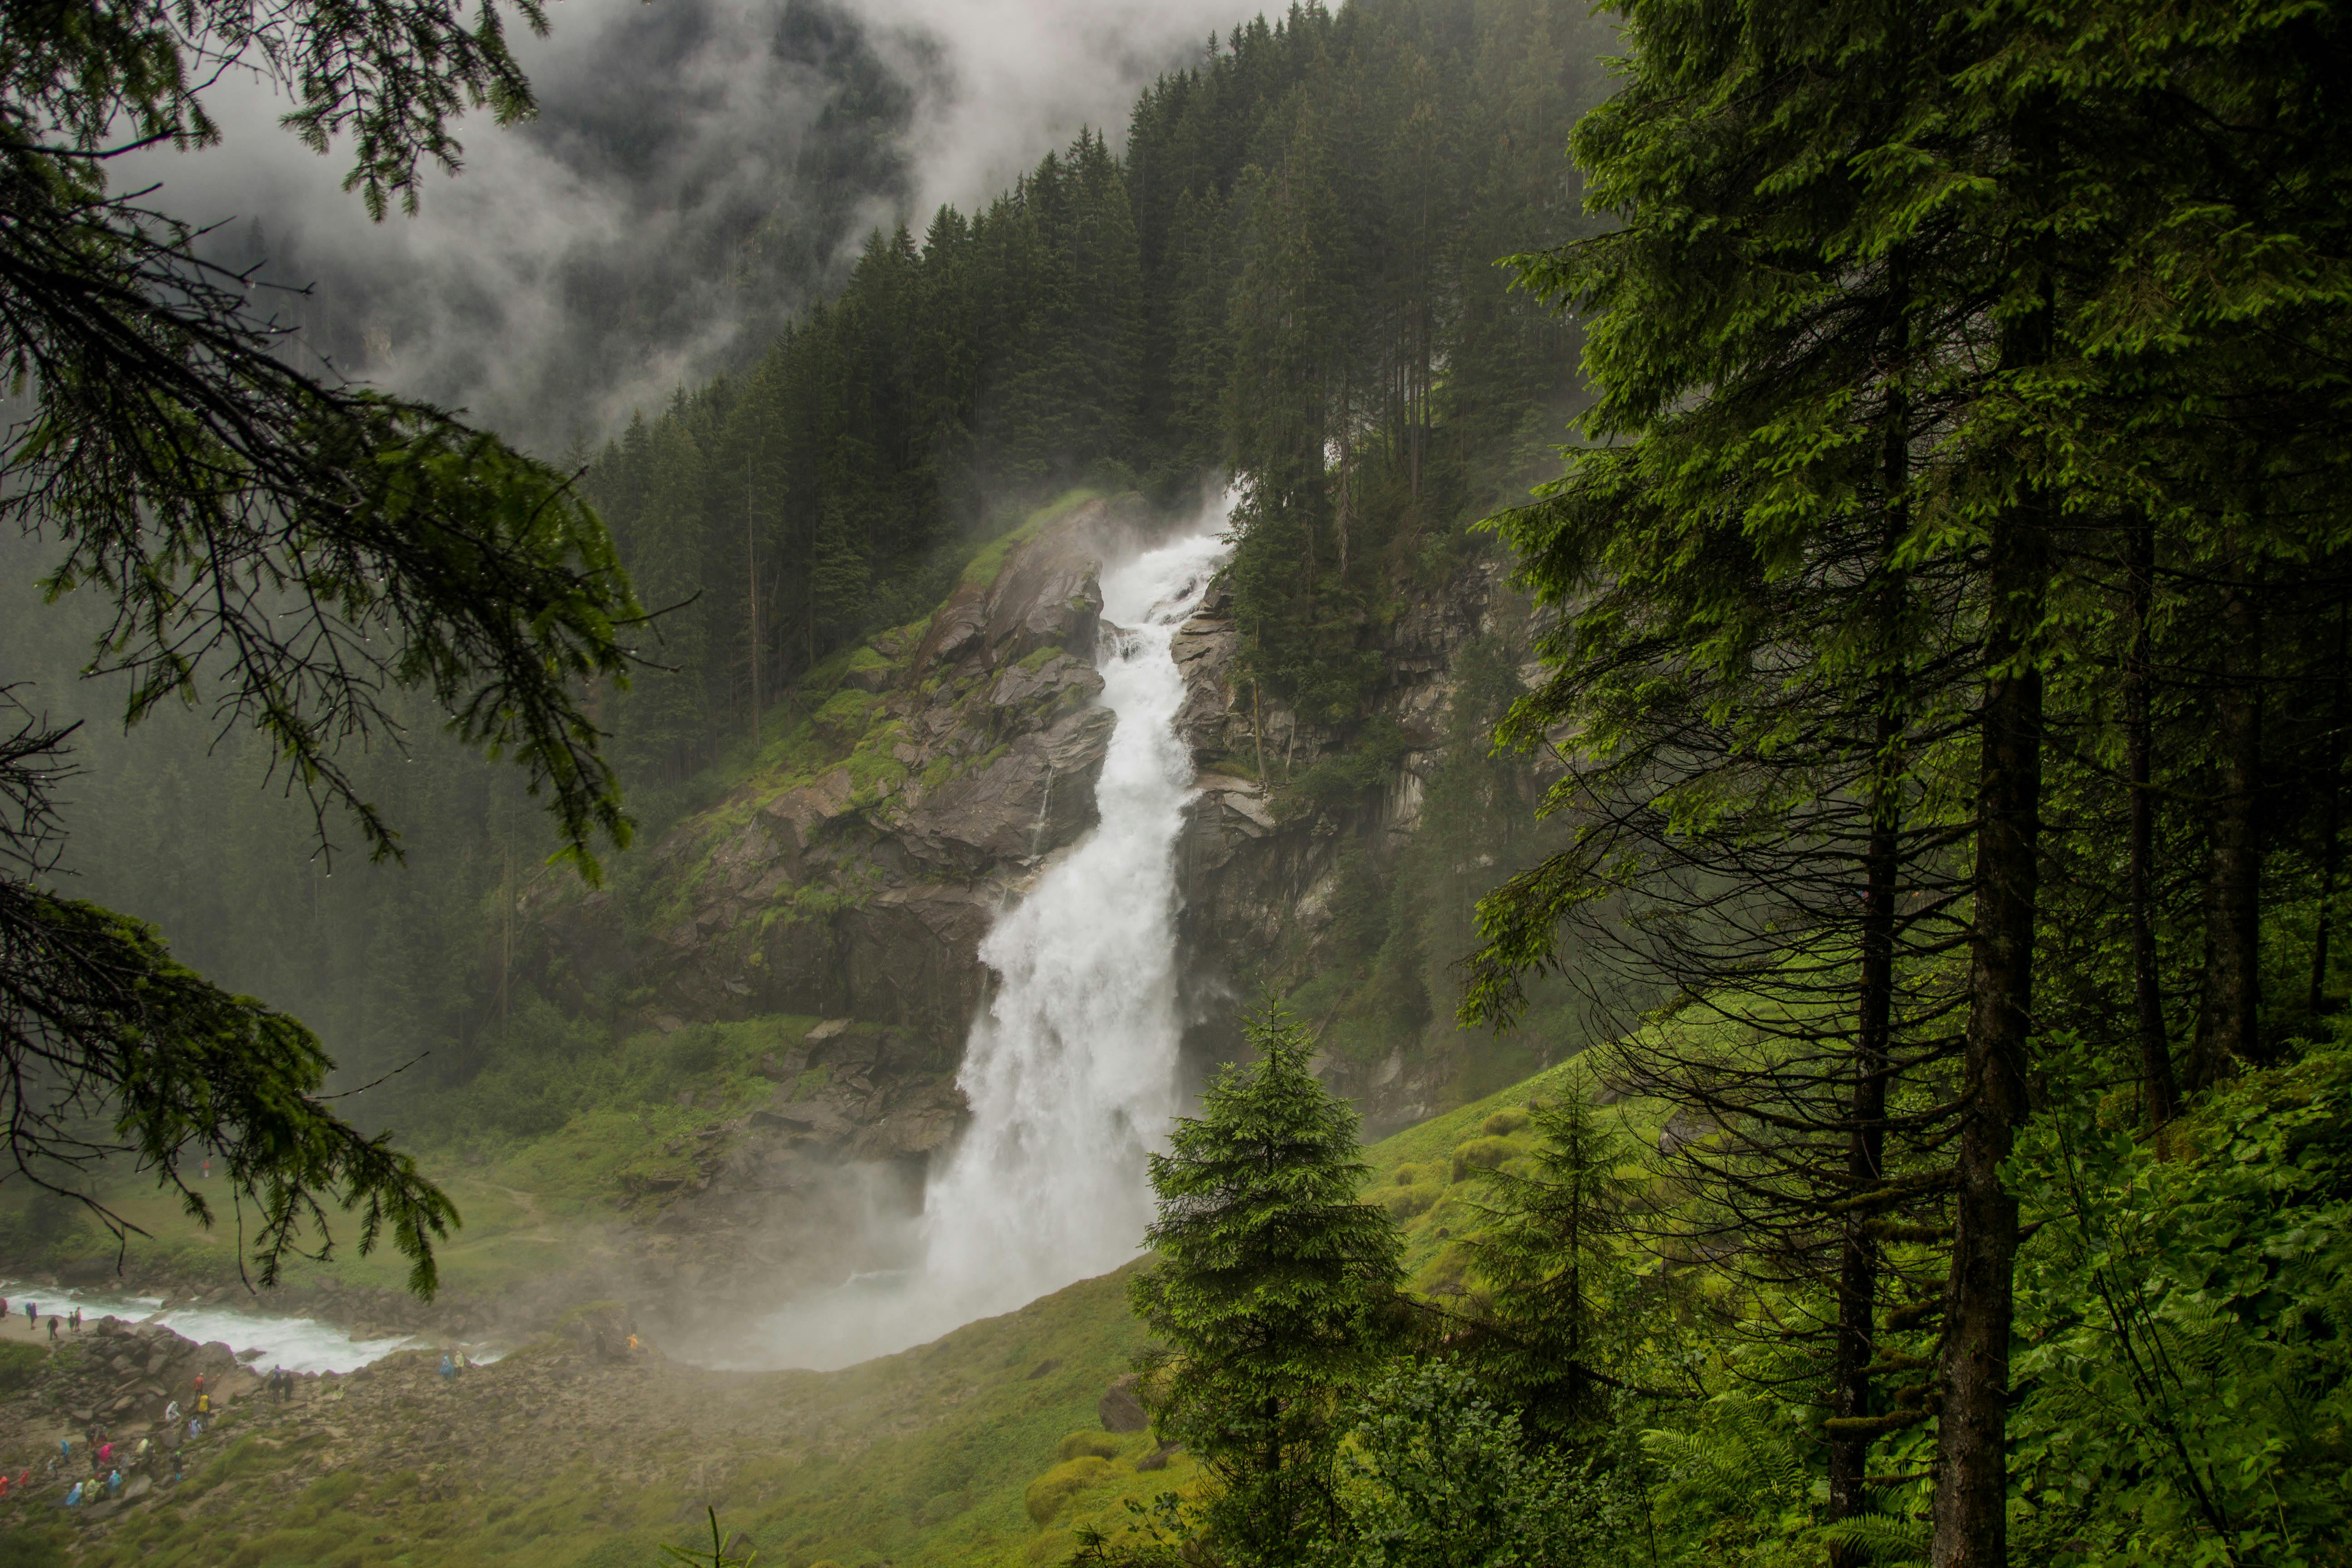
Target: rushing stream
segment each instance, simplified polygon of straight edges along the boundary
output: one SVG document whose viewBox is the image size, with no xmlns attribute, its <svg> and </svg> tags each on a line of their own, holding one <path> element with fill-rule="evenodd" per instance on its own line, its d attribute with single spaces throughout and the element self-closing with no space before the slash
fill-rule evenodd
<svg viewBox="0 0 2352 1568">
<path fill-rule="evenodd" d="M 277 1366 L 299 1373 L 352 1372 L 413 1342 L 407 1336 L 359 1341 L 336 1325 L 307 1318 L 266 1315 L 201 1305 L 163 1309 L 159 1298 L 90 1292 L 0 1279 L 0 1297 L 8 1300 L 13 1325 L 24 1324 L 23 1302 L 33 1301 L 44 1321 L 80 1308 L 87 1326 L 100 1317 L 111 1316 L 131 1322 L 155 1321 L 195 1343 L 224 1342 L 235 1352 L 259 1351 L 250 1363 L 262 1372 Z M 476 1353 L 476 1361 L 495 1359 Z"/>
<path fill-rule="evenodd" d="M 1000 982 L 969 1038 L 961 1080 L 973 1120 L 955 1154 L 932 1173 L 925 1198 L 919 1263 L 908 1269 L 863 1277 L 779 1312 L 754 1330 L 761 1362 L 829 1369 L 903 1348 L 1119 1266 L 1136 1255 L 1151 1210 L 1146 1164 L 1177 1108 L 1178 1018 L 1173 849 L 1194 784 L 1190 752 L 1173 730 L 1185 689 L 1170 651 L 1175 633 L 1199 605 L 1224 551 L 1223 508 L 1215 508 L 1193 533 L 1103 572 L 1102 703 L 1118 715 L 1097 787 L 1097 826 L 996 922 L 979 952 Z"/>
</svg>

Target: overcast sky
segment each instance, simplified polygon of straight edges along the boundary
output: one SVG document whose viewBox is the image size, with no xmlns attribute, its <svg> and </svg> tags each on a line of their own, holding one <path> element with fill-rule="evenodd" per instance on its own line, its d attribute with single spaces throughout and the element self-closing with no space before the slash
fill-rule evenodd
<svg viewBox="0 0 2352 1568">
<path fill-rule="evenodd" d="M 640 408 L 752 353 L 876 224 L 924 220 L 938 203 L 979 204 L 1045 153 L 1090 125 L 1121 137 L 1135 92 L 1251 12 L 1240 0 L 554 0 L 549 38 L 515 37 L 542 108 L 537 124 L 505 132 L 480 117 L 463 124 L 464 171 L 428 182 L 421 216 L 372 224 L 341 184 L 347 153 L 315 156 L 275 123 L 288 105 L 264 83 L 227 79 L 208 98 L 225 142 L 195 154 L 153 153 L 124 175 L 163 182 L 160 205 L 222 228 L 215 243 L 242 263 L 266 254 L 278 280 L 314 286 L 315 300 L 283 303 L 309 323 L 314 351 L 387 388 L 455 404 L 549 450 L 574 433 L 601 437 Z"/>
</svg>

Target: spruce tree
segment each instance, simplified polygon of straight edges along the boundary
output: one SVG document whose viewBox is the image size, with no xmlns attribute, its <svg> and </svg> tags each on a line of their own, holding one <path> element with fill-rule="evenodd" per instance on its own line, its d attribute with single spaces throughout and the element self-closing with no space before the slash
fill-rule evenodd
<svg viewBox="0 0 2352 1568">
<path fill-rule="evenodd" d="M 1158 1432 L 1198 1455 L 1214 1481 L 1200 1517 L 1219 1562 L 1238 1565 L 1292 1563 L 1335 1527 L 1334 1464 L 1344 1404 L 1382 1360 L 1400 1268 L 1401 1239 L 1384 1211 L 1356 1201 L 1367 1168 L 1359 1161 L 1358 1117 L 1308 1070 L 1312 1047 L 1302 1026 L 1276 1007 L 1246 1021 L 1256 1060 L 1224 1067 L 1203 1097 L 1200 1116 L 1178 1121 L 1167 1152 L 1150 1160 L 1160 1215 L 1147 1234 L 1157 1265 L 1131 1286 L 1130 1304 L 1165 1347 L 1153 1368 L 1151 1398 Z"/>
<path fill-rule="evenodd" d="M 1622 1322 L 1631 1284 L 1624 1212 L 1636 1189 L 1619 1171 L 1632 1152 L 1576 1091 L 1569 1098 L 1533 1108 L 1532 1125 L 1539 1144 L 1526 1171 L 1497 1166 L 1478 1175 L 1486 1226 L 1470 1244 L 1484 1297 L 1473 1353 L 1486 1382 L 1501 1393 L 1529 1436 L 1557 1444 L 1599 1415 L 1614 1356 L 1609 1342 L 1613 1327 Z"/>
</svg>

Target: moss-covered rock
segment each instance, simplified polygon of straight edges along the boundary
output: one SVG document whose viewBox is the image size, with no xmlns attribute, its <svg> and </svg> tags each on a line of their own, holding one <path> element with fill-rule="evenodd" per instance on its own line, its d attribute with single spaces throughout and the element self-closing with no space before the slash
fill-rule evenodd
<svg viewBox="0 0 2352 1568">
<path fill-rule="evenodd" d="M 1460 1182 L 1475 1171 L 1494 1169 L 1526 1151 L 1509 1138 L 1498 1136 L 1480 1136 L 1457 1145 L 1452 1154 L 1450 1173 L 1452 1181 Z"/>
<path fill-rule="evenodd" d="M 1118 1469 L 1109 1459 L 1089 1455 L 1063 1461 L 1029 1484 L 1024 1494 L 1024 1509 L 1032 1521 L 1040 1528 L 1048 1525 L 1076 1494 L 1117 1479 Z"/>
<path fill-rule="evenodd" d="M 1127 1445 L 1123 1439 L 1107 1431 L 1080 1430 L 1070 1433 L 1062 1439 L 1057 1448 L 1057 1458 L 1066 1461 L 1089 1457 L 1114 1460 L 1121 1456 Z"/>
</svg>

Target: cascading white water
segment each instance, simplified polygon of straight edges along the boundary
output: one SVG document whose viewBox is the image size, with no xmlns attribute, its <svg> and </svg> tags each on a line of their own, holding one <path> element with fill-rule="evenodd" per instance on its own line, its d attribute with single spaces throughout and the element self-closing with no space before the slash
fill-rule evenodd
<svg viewBox="0 0 2352 1568">
<path fill-rule="evenodd" d="M 761 1336 L 784 1363 L 828 1369 L 908 1346 L 1118 1266 L 1136 1255 L 1151 1210 L 1145 1156 L 1161 1145 L 1177 1104 L 1178 1018 L 1173 849 L 1194 781 L 1190 752 L 1172 727 L 1185 690 L 1170 652 L 1174 634 L 1198 605 L 1223 552 L 1224 508 L 1213 508 L 1199 531 L 1103 573 L 1102 702 L 1118 716 L 1097 786 L 1097 826 L 996 922 L 979 952 L 1000 983 L 970 1037 L 961 1078 L 973 1120 L 956 1152 L 928 1184 L 917 1267 L 856 1280 L 821 1300 L 796 1304 L 765 1324 Z"/>
<path fill-rule="evenodd" d="M 993 1001 L 972 1032 L 960 1079 L 974 1116 L 964 1141 L 926 1194 L 926 1274 L 933 1289 L 954 1296 L 963 1318 L 1003 1310 L 1066 1283 L 1110 1269 L 1134 1255 L 1150 1212 L 1144 1153 L 1160 1143 L 1174 1110 L 1178 1046 L 1172 850 L 1194 778 L 1190 752 L 1172 728 L 1185 689 L 1169 651 L 1175 632 L 1198 605 L 1223 547 L 1215 532 L 1204 532 L 1150 552 L 1104 575 L 1103 702 L 1119 715 L 1096 790 L 1099 826 L 983 940 L 979 955 L 1002 979 Z"/>
</svg>

